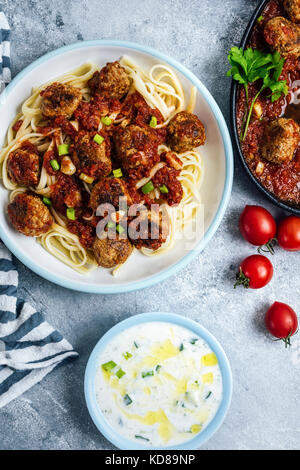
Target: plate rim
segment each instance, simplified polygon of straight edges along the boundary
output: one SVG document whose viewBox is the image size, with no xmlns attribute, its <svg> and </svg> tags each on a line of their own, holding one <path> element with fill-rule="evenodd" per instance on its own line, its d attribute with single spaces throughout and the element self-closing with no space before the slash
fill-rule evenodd
<svg viewBox="0 0 300 470">
<path fill-rule="evenodd" d="M 91 418 L 97 428 L 107 440 L 121 450 L 142 450 L 146 451 L 157 450 L 195 450 L 202 446 L 216 433 L 223 423 L 229 410 L 231 404 L 233 391 L 233 378 L 232 371 L 229 360 L 222 346 L 214 335 L 197 321 L 175 313 L 169 312 L 148 312 L 134 315 L 123 320 L 107 330 L 97 342 L 89 356 L 85 369 L 84 382 L 84 391 L 85 401 Z M 94 390 L 95 372 L 95 368 L 100 351 L 118 334 L 131 327 L 144 323 L 153 321 L 168 322 L 181 326 L 190 330 L 199 335 L 211 348 L 217 355 L 223 383 L 223 394 L 221 403 L 214 417 L 203 431 L 190 440 L 174 446 L 158 447 L 147 447 L 129 440 L 119 434 L 114 432 L 109 424 L 99 412 L 99 408 Z"/>
<path fill-rule="evenodd" d="M 34 261 L 20 250 L 6 234 L 0 224 L 0 237 L 9 250 L 28 268 L 41 277 L 62 287 L 81 292 L 99 294 L 116 294 L 135 291 L 149 287 L 165 280 L 182 269 L 202 251 L 214 235 L 222 220 L 230 199 L 233 180 L 234 164 L 232 144 L 229 131 L 224 117 L 218 105 L 212 95 L 201 81 L 181 63 L 156 49 L 133 42 L 116 40 L 94 40 L 90 41 L 82 41 L 61 47 L 45 54 L 33 62 L 16 75 L 2 93 L 4 100 L 0 100 L 0 111 L 5 108 L 5 99 L 13 90 L 18 83 L 29 73 L 42 64 L 55 57 L 73 50 L 98 46 L 128 48 L 151 56 L 167 63 L 182 74 L 193 84 L 202 95 L 209 106 L 216 120 L 222 138 L 225 155 L 225 181 L 221 200 L 217 211 L 203 238 L 181 259 L 159 273 L 142 280 L 120 285 L 85 284 L 75 280 L 68 280 L 60 274 L 52 274 L 45 268 L 37 266 Z"/>
</svg>

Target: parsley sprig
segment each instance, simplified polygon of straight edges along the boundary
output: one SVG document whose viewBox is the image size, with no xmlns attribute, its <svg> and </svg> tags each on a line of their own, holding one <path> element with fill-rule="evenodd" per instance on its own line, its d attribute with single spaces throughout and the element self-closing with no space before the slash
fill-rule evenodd
<svg viewBox="0 0 300 470">
<path fill-rule="evenodd" d="M 242 48 L 232 47 L 228 55 L 228 59 L 232 67 L 227 73 L 227 76 L 230 76 L 244 86 L 246 99 L 246 109 L 242 124 L 241 140 L 244 141 L 247 133 L 254 105 L 258 97 L 265 89 L 269 89 L 271 92 L 269 96 L 272 102 L 276 101 L 283 95 L 288 95 L 288 88 L 286 80 L 279 80 L 284 64 L 284 60 L 277 51 L 272 54 L 263 52 L 256 49 L 248 48 L 244 50 Z M 249 94 L 248 84 L 261 80 L 262 84 L 252 101 L 248 110 Z"/>
</svg>

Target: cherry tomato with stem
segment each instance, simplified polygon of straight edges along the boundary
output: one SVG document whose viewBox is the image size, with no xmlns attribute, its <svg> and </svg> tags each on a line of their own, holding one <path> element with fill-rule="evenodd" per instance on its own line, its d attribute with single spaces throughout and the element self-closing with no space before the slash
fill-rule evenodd
<svg viewBox="0 0 300 470">
<path fill-rule="evenodd" d="M 259 253 L 263 251 L 274 254 L 273 242 L 277 239 L 275 239 L 277 228 L 275 220 L 271 213 L 261 206 L 251 205 L 246 205 L 246 206 L 240 216 L 239 221 L 239 229 L 244 239 L 253 245 L 260 247 L 258 249 Z"/>
<path fill-rule="evenodd" d="M 267 310 L 265 317 L 265 325 L 269 332 L 279 340 L 284 341 L 286 348 L 291 345 L 290 339 L 293 335 L 297 333 L 298 329 L 298 321 L 297 316 L 294 310 L 288 305 L 284 303 L 278 302 L 274 302 L 272 306 Z"/>
<path fill-rule="evenodd" d="M 300 251 L 300 217 L 294 216 L 291 215 L 282 220 L 279 224 L 277 236 L 278 244 L 284 249 L 288 251 Z"/>
<path fill-rule="evenodd" d="M 245 288 L 258 289 L 263 287 L 267 285 L 271 280 L 273 276 L 273 266 L 269 259 L 262 255 L 251 255 L 243 260 L 243 261 L 240 265 L 238 273 L 236 275 L 236 281 L 234 285 L 234 289 L 241 284 Z"/>
</svg>

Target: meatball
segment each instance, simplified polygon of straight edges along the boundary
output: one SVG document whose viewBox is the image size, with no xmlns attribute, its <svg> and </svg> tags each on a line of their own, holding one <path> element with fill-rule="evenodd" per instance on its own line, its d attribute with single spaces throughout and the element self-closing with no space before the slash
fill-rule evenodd
<svg viewBox="0 0 300 470">
<path fill-rule="evenodd" d="M 299 0 L 284 0 L 284 7 L 289 16 L 291 20 L 291 21 L 295 23 L 300 22 L 300 4 Z"/>
<path fill-rule="evenodd" d="M 53 219 L 49 210 L 43 203 L 39 197 L 35 195 L 26 193 L 19 193 L 8 206 L 8 216 L 14 228 L 23 234 L 27 236 L 37 237 L 49 231 L 53 223 Z"/>
<path fill-rule="evenodd" d="M 293 159 L 294 153 L 300 141 L 299 133 L 300 127 L 293 119 L 278 118 L 268 124 L 265 131 L 264 140 L 262 148 L 262 156 L 267 160 L 274 163 L 279 164 L 287 163 Z"/>
<path fill-rule="evenodd" d="M 167 165 L 156 172 L 156 173 L 152 179 L 152 181 L 155 187 L 159 187 L 165 185 L 168 191 L 167 193 L 161 193 L 160 197 L 166 200 L 169 206 L 178 205 L 182 199 L 183 195 L 183 189 L 180 181 L 177 179 L 181 172 L 172 168 L 168 168 Z"/>
<path fill-rule="evenodd" d="M 168 133 L 167 137 L 167 141 L 172 150 L 179 153 L 191 150 L 201 145 L 204 145 L 206 139 L 205 130 L 204 126 L 197 116 L 193 114 L 186 111 L 183 111 L 176 114 L 172 119 L 168 125 L 167 130 Z"/>
<path fill-rule="evenodd" d="M 294 23 L 283 17 L 274 17 L 266 23 L 264 30 L 264 37 L 266 41 L 272 49 L 278 51 L 282 56 L 286 56 L 290 54 L 296 55 L 296 56 L 300 54 L 300 26 Z"/>
<path fill-rule="evenodd" d="M 124 68 L 117 61 L 112 63 L 107 63 L 105 67 L 102 68 L 100 72 L 95 72 L 93 76 L 89 81 L 88 84 L 93 94 L 97 93 L 107 98 L 121 99 L 125 95 L 127 94 L 130 88 L 131 83 L 129 78 Z"/>
<path fill-rule="evenodd" d="M 127 203 L 127 206 L 131 205 L 132 202 L 125 182 L 118 178 L 102 178 L 93 188 L 90 198 L 89 206 L 96 212 L 98 206 L 102 204 L 110 204 L 115 207 L 118 211 L 122 205 L 122 200 Z"/>
<path fill-rule="evenodd" d="M 71 117 L 77 108 L 82 98 L 82 94 L 79 88 L 54 82 L 56 83 L 53 83 L 41 92 L 42 100 L 41 109 L 44 116 L 48 118 L 55 118 L 59 116 L 63 116 L 69 118 Z"/>
<path fill-rule="evenodd" d="M 80 189 L 75 181 L 72 176 L 66 175 L 59 173 L 56 181 L 51 187 L 51 197 L 52 203 L 54 208 L 65 216 L 67 208 L 71 208 L 80 209 L 82 206 L 82 198 Z"/>
<path fill-rule="evenodd" d="M 122 239 L 117 237 L 116 239 L 108 239 L 110 238 L 101 239 L 97 238 L 93 245 L 93 249 L 94 255 L 99 266 L 106 268 L 111 268 L 119 264 L 123 264 L 128 258 L 131 254 L 133 250 L 133 246 L 128 239 Z"/>
<path fill-rule="evenodd" d="M 73 148 L 73 159 L 76 167 L 80 169 L 84 174 L 94 178 L 99 178 L 108 175 L 112 169 L 112 165 L 110 157 L 110 145 L 108 139 L 106 139 L 100 144 L 94 141 L 93 138 L 94 134 L 87 133 L 83 131 L 76 136 Z"/>
<path fill-rule="evenodd" d="M 128 126 L 124 129 L 120 128 L 114 135 L 114 142 L 117 155 L 121 161 L 122 165 L 126 170 L 136 168 L 139 166 L 152 166 L 157 156 L 158 142 L 157 136 L 149 129 L 132 124 Z"/>
<path fill-rule="evenodd" d="M 37 185 L 39 181 L 40 169 L 40 159 L 38 154 L 34 150 L 23 148 L 25 149 L 19 148 L 9 154 L 7 165 L 8 172 L 9 176 L 13 182 L 28 187 Z"/>
<path fill-rule="evenodd" d="M 160 248 L 162 244 L 166 242 L 169 232 L 169 226 L 166 214 L 161 212 L 158 205 L 156 210 L 154 204 L 151 211 L 144 208 L 140 211 L 139 215 L 129 222 L 128 234 L 131 241 L 137 249 L 146 248 L 156 251 Z"/>
</svg>

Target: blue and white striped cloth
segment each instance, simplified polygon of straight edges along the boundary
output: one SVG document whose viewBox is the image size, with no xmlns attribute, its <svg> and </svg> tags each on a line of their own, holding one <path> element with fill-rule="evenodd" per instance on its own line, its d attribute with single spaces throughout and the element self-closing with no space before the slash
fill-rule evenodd
<svg viewBox="0 0 300 470">
<path fill-rule="evenodd" d="M 12 256 L 5 246 L 0 241 L 0 408 L 4 406 L 40 381 L 56 367 L 77 357 L 78 355 L 62 335 L 46 322 L 43 315 L 35 310 L 31 305 L 17 297 L 18 273 L 12 261 Z"/>
<path fill-rule="evenodd" d="M 2 92 L 6 85 L 10 82 L 11 78 L 10 59 L 10 30 L 9 25 L 5 16 L 3 12 L 0 9 L 0 93 Z"/>
<path fill-rule="evenodd" d="M 72 346 L 63 338 L 61 334 L 48 324 L 41 313 L 36 311 L 32 306 L 17 297 L 18 273 L 13 263 L 11 254 L 0 240 L 0 408 L 4 406 L 40 381 L 56 367 L 78 357 Z M 11 79 L 10 66 L 10 29 L 3 12 L 0 11 L 0 93 Z"/>
</svg>

